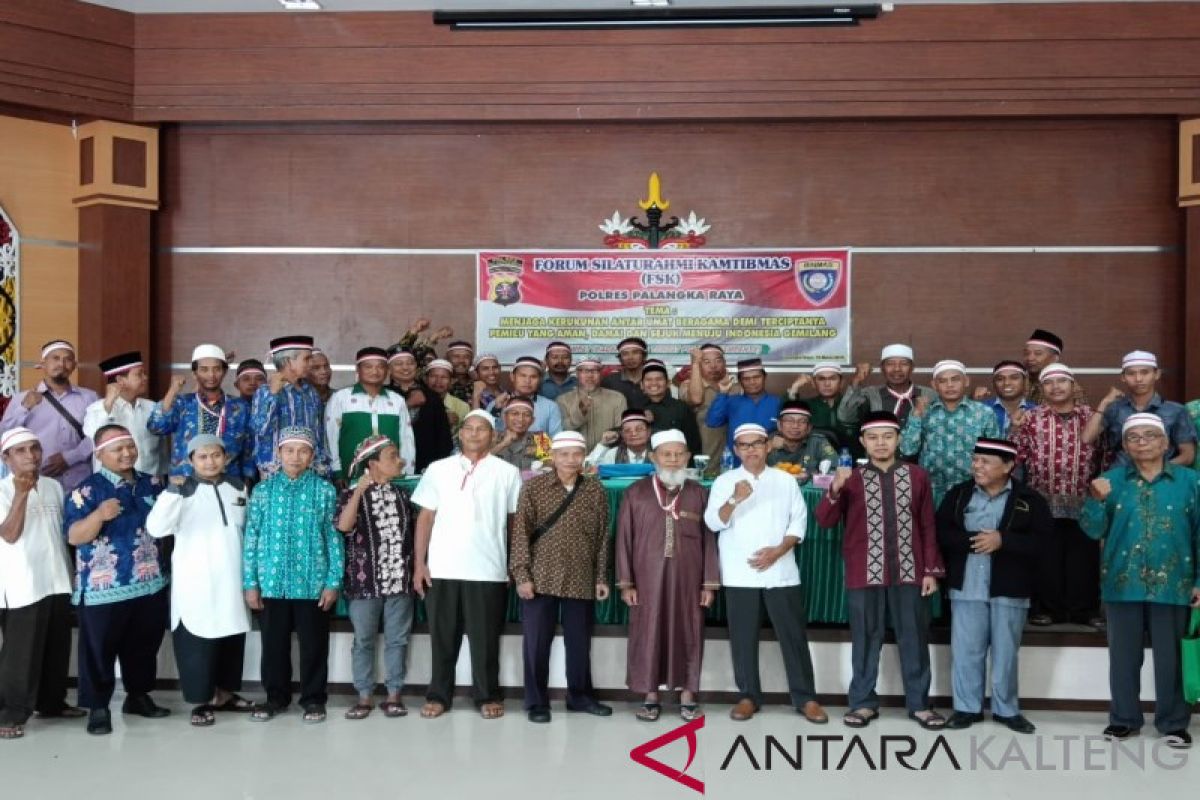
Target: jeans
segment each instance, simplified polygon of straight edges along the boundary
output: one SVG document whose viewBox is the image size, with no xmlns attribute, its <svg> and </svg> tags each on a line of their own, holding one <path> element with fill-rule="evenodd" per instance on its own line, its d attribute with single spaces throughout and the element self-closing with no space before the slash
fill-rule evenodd
<svg viewBox="0 0 1200 800">
<path fill-rule="evenodd" d="M 349 615 L 354 631 L 352 650 L 353 684 L 361 697 L 372 694 L 376 686 L 376 642 L 382 616 L 385 647 L 384 653 L 385 685 L 389 694 L 399 694 L 404 685 L 407 647 L 414 614 L 414 603 L 412 595 L 398 595 L 385 598 L 348 600 Z"/>
</svg>

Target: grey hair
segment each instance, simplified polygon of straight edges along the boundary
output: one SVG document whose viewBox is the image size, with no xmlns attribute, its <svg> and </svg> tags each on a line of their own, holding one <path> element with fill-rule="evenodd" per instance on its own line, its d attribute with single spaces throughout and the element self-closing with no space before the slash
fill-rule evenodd
<svg viewBox="0 0 1200 800">
<path fill-rule="evenodd" d="M 290 361 L 306 352 L 312 352 L 307 350 L 299 348 L 282 350 L 272 354 L 272 362 L 277 371 L 281 371 L 287 366 Z"/>
</svg>

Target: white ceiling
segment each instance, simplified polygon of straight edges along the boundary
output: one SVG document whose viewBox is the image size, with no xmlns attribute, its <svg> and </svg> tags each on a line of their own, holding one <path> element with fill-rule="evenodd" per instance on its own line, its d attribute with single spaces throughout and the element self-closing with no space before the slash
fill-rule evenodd
<svg viewBox="0 0 1200 800">
<path fill-rule="evenodd" d="M 629 0 L 319 0 L 324 11 L 494 10 L 627 9 L 631 7 Z M 286 12 L 277 0 L 83 0 L 91 3 L 135 13 L 246 12 L 313 13 L 309 12 Z M 793 6 L 806 4 L 795 0 L 745 0 L 738 2 L 731 0 L 671 0 L 671 8 L 761 6 Z M 1044 4 L 1066 2 L 1159 2 L 1163 0 L 891 0 L 897 4 L 958 4 L 1019 3 Z M 1170 2 L 1188 2 L 1192 0 L 1166 0 Z"/>
</svg>

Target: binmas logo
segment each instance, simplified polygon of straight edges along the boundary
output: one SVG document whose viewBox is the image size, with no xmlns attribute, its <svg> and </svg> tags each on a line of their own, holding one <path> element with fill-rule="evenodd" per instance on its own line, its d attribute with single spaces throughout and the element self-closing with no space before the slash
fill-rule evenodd
<svg viewBox="0 0 1200 800">
<path fill-rule="evenodd" d="M 704 782 L 686 773 L 695 760 L 698 749 L 697 732 L 704 727 L 705 717 L 702 716 L 638 746 L 630 751 L 630 756 L 633 761 L 701 794 L 705 793 Z M 675 769 L 650 756 L 650 754 L 679 739 L 685 739 L 688 747 L 688 758 L 682 770 Z"/>
</svg>

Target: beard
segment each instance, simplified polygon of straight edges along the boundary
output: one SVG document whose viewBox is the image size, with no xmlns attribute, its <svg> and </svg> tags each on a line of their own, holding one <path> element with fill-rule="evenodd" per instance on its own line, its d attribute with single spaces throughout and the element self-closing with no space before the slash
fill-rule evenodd
<svg viewBox="0 0 1200 800">
<path fill-rule="evenodd" d="M 658 466 L 656 473 L 663 485 L 670 489 L 677 489 L 682 487 L 687 478 L 687 474 L 685 469 L 666 469 Z"/>
</svg>

